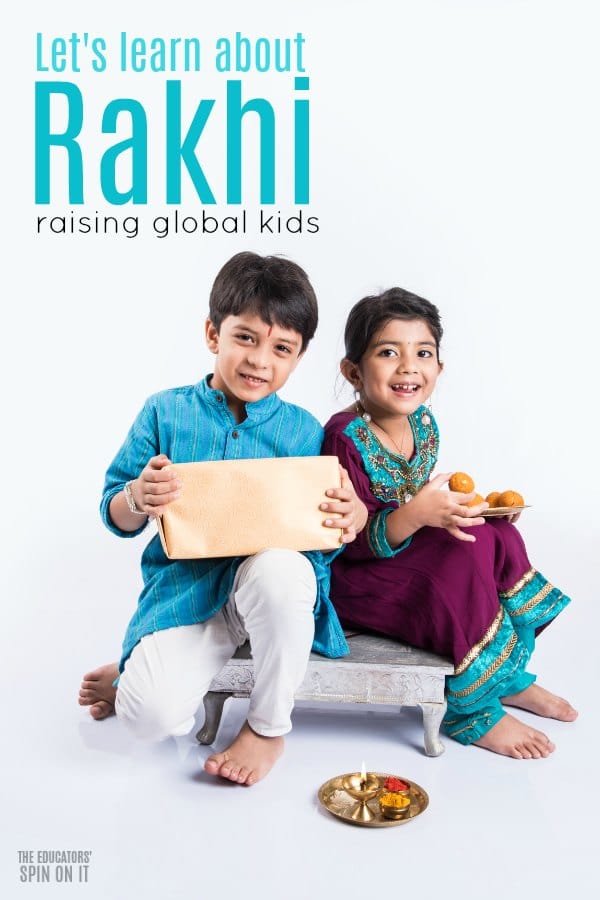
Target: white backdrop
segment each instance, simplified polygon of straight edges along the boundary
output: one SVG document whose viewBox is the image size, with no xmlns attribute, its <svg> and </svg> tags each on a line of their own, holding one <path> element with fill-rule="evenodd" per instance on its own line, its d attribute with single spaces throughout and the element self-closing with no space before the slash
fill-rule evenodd
<svg viewBox="0 0 600 900">
<path fill-rule="evenodd" d="M 4 665 L 16 703 L 15 721 L 36 703 L 34 687 L 49 669 L 78 673 L 117 656 L 139 587 L 138 560 L 145 539 L 121 543 L 102 528 L 97 512 L 104 472 L 146 396 L 162 388 L 196 381 L 211 368 L 202 337 L 210 284 L 223 262 L 240 249 L 286 254 L 304 265 L 321 302 L 318 334 L 282 396 L 313 411 L 323 421 L 349 399 L 336 375 L 345 315 L 364 293 L 399 284 L 437 303 L 446 329 L 442 350 L 446 366 L 432 401 L 443 439 L 439 471 L 461 469 L 472 473 L 482 492 L 514 487 L 533 505 L 520 520 L 535 565 L 578 601 L 580 623 L 597 621 L 593 556 L 598 543 L 597 412 L 599 133 L 597 110 L 598 60 L 595 2 L 539 0 L 422 0 L 418 3 L 348 0 L 283 4 L 268 0 L 209 4 L 108 3 L 92 8 L 67 0 L 28 5 L 28 21 L 12 27 L 3 60 L 9 91 L 4 113 L 3 230 L 4 317 L 2 363 L 4 478 Z M 159 241 L 146 226 L 138 236 L 36 236 L 33 196 L 33 94 L 36 31 L 52 36 L 86 31 L 115 39 L 122 30 L 142 36 L 199 35 L 209 46 L 219 35 L 291 36 L 303 32 L 312 117 L 312 187 L 309 214 L 320 217 L 318 235 L 178 235 Z M 152 109 L 150 129 L 152 202 L 135 210 L 145 226 L 167 210 L 161 190 L 164 74 L 81 73 L 77 79 L 92 122 L 114 96 L 135 96 Z M 190 109 L 203 97 L 218 97 L 213 136 L 223 132 L 222 79 L 209 69 L 199 75 L 179 74 Z M 243 75 L 246 96 L 261 90 L 284 108 L 291 95 L 288 76 Z M 96 131 L 85 138 L 90 160 L 88 199 L 81 213 L 114 213 L 98 194 L 93 158 L 107 140 Z M 208 135 L 199 144 L 204 164 L 222 193 L 223 141 Z M 284 198 L 291 148 L 289 128 L 279 135 L 282 162 L 278 184 Z M 257 188 L 248 174 L 245 208 L 257 212 Z M 188 189 L 181 208 L 189 215 L 201 211 Z M 72 210 L 64 196 L 49 207 L 55 216 Z M 581 635 L 582 653 L 592 651 L 592 626 Z M 277 208 L 294 212 L 288 194 Z M 217 214 L 234 213 L 220 201 Z"/>
</svg>

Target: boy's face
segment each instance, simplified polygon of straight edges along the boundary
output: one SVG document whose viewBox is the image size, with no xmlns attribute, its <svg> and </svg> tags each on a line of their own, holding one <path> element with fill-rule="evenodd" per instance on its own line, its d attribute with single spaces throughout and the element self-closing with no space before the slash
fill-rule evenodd
<svg viewBox="0 0 600 900">
<path fill-rule="evenodd" d="M 302 337 L 299 333 L 276 324 L 270 325 L 254 314 L 244 314 L 237 316 L 228 316 L 224 319 L 218 332 L 210 319 L 206 323 L 206 336 L 207 346 L 216 356 L 215 366 L 211 387 L 224 392 L 229 407 L 236 417 L 245 416 L 245 404 L 259 400 L 279 390 L 285 383 L 297 364 L 301 356 Z"/>
</svg>

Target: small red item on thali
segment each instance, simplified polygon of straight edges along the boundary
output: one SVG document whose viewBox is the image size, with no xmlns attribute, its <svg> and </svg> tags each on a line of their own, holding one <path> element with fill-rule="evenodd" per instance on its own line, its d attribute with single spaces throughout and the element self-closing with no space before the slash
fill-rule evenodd
<svg viewBox="0 0 600 900">
<path fill-rule="evenodd" d="M 384 784 L 385 789 L 389 791 L 396 791 L 396 792 L 409 790 L 409 785 L 405 782 L 398 778 L 393 776 L 390 776 L 385 779 Z"/>
</svg>

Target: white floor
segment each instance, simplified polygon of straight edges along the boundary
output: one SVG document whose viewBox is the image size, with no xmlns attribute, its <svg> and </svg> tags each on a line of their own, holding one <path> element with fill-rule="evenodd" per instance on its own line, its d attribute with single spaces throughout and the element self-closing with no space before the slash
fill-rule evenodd
<svg viewBox="0 0 600 900">
<path fill-rule="evenodd" d="M 599 617 L 592 593 L 582 581 L 574 586 L 580 595 L 541 639 L 536 660 L 541 682 L 569 697 L 582 711 L 574 725 L 529 718 L 550 733 L 558 748 L 547 761 L 514 761 L 446 740 L 446 753 L 436 760 L 423 756 L 420 714 L 411 708 L 396 714 L 372 708 L 328 707 L 297 708 L 285 755 L 265 781 L 249 789 L 218 782 L 202 773 L 202 763 L 209 750 L 198 746 L 192 737 L 149 747 L 134 744 L 114 718 L 97 724 L 75 703 L 79 679 L 84 669 L 105 660 L 90 648 L 108 646 L 108 622 L 79 631 L 87 636 L 78 647 L 70 646 L 49 608 L 29 647 L 37 663 L 14 646 L 11 674 L 14 688 L 4 700 L 3 783 L 2 897 L 47 896 L 110 898 L 224 897 L 234 888 L 248 896 L 272 900 L 335 896 L 358 898 L 371 893 L 400 897 L 418 891 L 424 896 L 515 898 L 573 893 L 579 898 L 596 897 L 594 883 L 597 850 L 598 790 L 597 656 L 588 651 Z M 364 759 L 368 769 L 395 773 L 420 783 L 430 795 L 430 807 L 416 821 L 395 828 L 371 829 L 348 826 L 321 809 L 316 796 L 319 785 L 333 775 L 358 769 Z M 20 883 L 19 850 L 92 850 L 87 883 L 79 882 L 77 866 L 72 884 L 55 883 L 55 866 L 50 867 L 51 882 Z M 222 748 L 244 720 L 244 701 L 230 701 L 216 743 Z M 72 609 L 83 625 L 88 611 Z"/>
</svg>

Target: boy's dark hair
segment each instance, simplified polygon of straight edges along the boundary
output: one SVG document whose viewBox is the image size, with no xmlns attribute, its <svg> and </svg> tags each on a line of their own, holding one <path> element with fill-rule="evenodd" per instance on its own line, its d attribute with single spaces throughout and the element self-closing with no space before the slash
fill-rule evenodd
<svg viewBox="0 0 600 900">
<path fill-rule="evenodd" d="M 421 319 L 428 325 L 436 344 L 436 352 L 439 363 L 439 351 L 443 330 L 438 309 L 429 301 L 401 288 L 394 287 L 378 295 L 368 296 L 357 302 L 350 312 L 345 329 L 345 355 L 351 362 L 359 363 L 373 337 L 390 321 L 395 319 L 410 320 Z"/>
<path fill-rule="evenodd" d="M 243 313 L 254 313 L 270 326 L 274 323 L 297 332 L 302 336 L 302 353 L 315 333 L 318 321 L 318 310 L 316 296 L 305 271 L 295 262 L 276 256 L 261 256 L 252 252 L 240 252 L 232 257 L 218 272 L 211 290 L 209 304 L 209 317 L 218 331 L 224 319 L 229 315 L 237 316 Z"/>
</svg>

